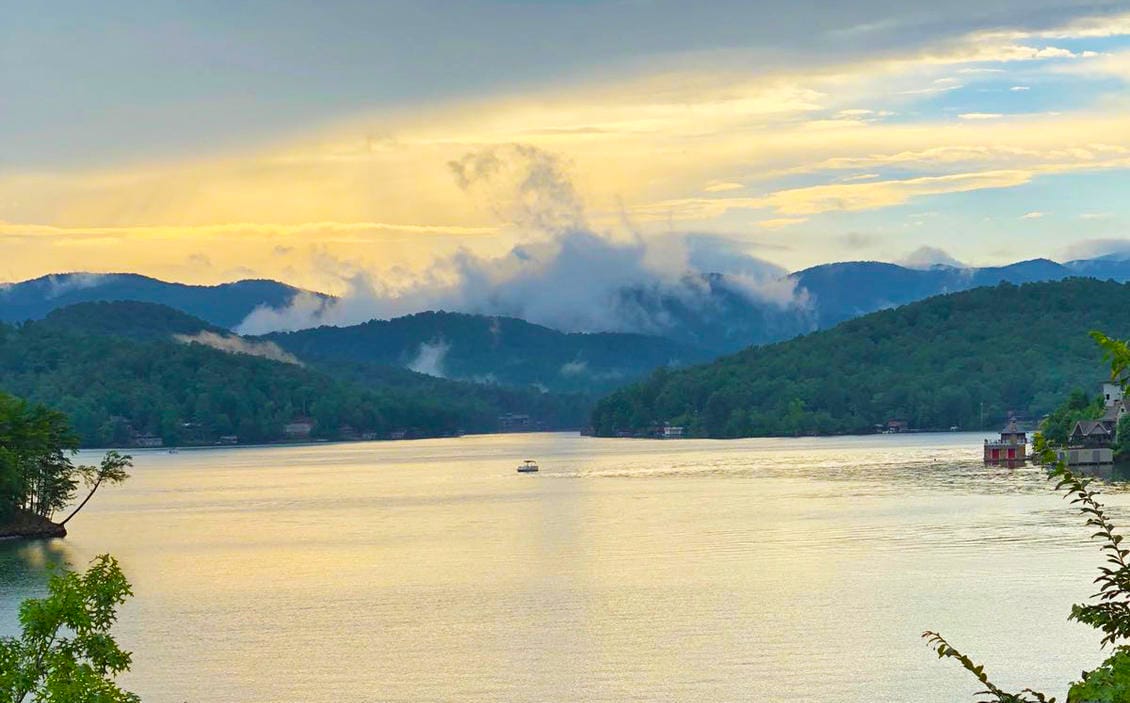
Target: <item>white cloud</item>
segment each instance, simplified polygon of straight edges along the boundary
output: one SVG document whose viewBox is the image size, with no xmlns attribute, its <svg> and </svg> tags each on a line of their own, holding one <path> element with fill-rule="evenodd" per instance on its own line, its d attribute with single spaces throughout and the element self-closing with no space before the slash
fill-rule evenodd
<svg viewBox="0 0 1130 703">
<path fill-rule="evenodd" d="M 1130 239 L 1122 238 L 1096 238 L 1083 240 L 1073 243 L 1064 249 L 1063 260 L 1072 260 L 1089 259 L 1101 257 L 1125 257 L 1130 258 Z"/>
<path fill-rule="evenodd" d="M 962 113 L 958 115 L 959 119 L 966 120 L 990 120 L 1002 118 L 1004 114 L 998 113 L 991 113 L 974 112 L 970 113 Z"/>
<path fill-rule="evenodd" d="M 1034 219 L 1039 219 L 1044 217 L 1048 214 L 1041 211 L 1030 211 L 1021 216 L 1020 220 L 1021 219 L 1029 220 Z"/>
<path fill-rule="evenodd" d="M 441 378 L 446 378 L 444 364 L 446 356 L 450 349 L 450 345 L 442 340 L 438 340 L 430 343 L 421 343 L 416 356 L 405 366 L 411 370 L 423 374 Z"/>
<path fill-rule="evenodd" d="M 940 248 L 925 246 L 921 246 L 895 263 L 897 263 L 908 268 L 927 269 L 938 266 L 958 268 L 965 268 L 965 264 L 956 259 Z"/>
<path fill-rule="evenodd" d="M 295 356 L 287 352 L 272 341 L 257 341 L 247 340 L 235 335 L 223 335 L 204 330 L 194 335 L 177 334 L 173 335 L 176 340 L 186 344 L 197 343 L 230 353 L 261 357 L 275 361 L 301 366 L 302 364 Z"/>
<path fill-rule="evenodd" d="M 618 330 L 657 332 L 665 323 L 655 310 L 623 292 L 627 289 L 647 289 L 682 298 L 688 306 L 702 304 L 705 293 L 687 274 L 724 273 L 733 285 L 752 300 L 780 307 L 805 304 L 805 299 L 783 269 L 750 255 L 737 240 L 708 235 L 688 234 L 644 239 L 638 235 L 616 236 L 599 232 L 588 225 L 585 210 L 560 164 L 551 154 L 530 147 L 512 146 L 470 153 L 458 161 L 452 171 L 469 193 L 492 204 L 492 208 L 525 234 L 523 240 L 499 256 L 483 256 L 464 250 L 414 275 L 400 288 L 340 262 L 330 262 L 344 272 L 348 288 L 338 301 L 327 303 L 312 296 L 298 296 L 290 307 L 280 310 L 264 307 L 255 310 L 238 328 L 245 334 L 310 327 L 321 324 L 344 325 L 431 309 L 512 316 L 564 330 L 589 331 Z M 422 365 L 443 358 L 442 349 L 430 347 L 419 354 Z"/>
</svg>

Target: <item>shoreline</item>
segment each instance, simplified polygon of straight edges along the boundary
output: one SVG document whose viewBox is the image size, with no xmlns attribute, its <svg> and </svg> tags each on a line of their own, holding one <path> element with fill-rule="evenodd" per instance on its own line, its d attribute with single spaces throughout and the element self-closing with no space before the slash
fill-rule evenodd
<svg viewBox="0 0 1130 703">
<path fill-rule="evenodd" d="M 45 518 L 24 513 L 16 516 L 12 521 L 5 523 L 0 523 L 0 541 L 24 539 L 53 539 L 66 537 L 67 533 L 66 528 Z"/>
</svg>

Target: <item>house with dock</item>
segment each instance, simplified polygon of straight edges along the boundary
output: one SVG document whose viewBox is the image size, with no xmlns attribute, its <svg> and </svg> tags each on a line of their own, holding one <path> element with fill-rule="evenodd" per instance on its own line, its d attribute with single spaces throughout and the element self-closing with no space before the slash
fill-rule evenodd
<svg viewBox="0 0 1130 703">
<path fill-rule="evenodd" d="M 1098 419 L 1077 421 L 1068 439 L 1068 448 L 1057 450 L 1057 457 L 1071 466 L 1100 466 L 1114 464 L 1113 447 L 1117 432 L 1118 422 L 1127 411 L 1123 390 L 1120 385 L 1106 382 L 1103 386 L 1104 414 Z"/>
<path fill-rule="evenodd" d="M 1014 467 L 1023 464 L 1027 458 L 1027 433 L 1018 427 L 1015 417 L 1011 417 L 1006 426 L 1001 432 L 999 440 L 986 439 L 984 445 L 984 464 Z"/>
</svg>

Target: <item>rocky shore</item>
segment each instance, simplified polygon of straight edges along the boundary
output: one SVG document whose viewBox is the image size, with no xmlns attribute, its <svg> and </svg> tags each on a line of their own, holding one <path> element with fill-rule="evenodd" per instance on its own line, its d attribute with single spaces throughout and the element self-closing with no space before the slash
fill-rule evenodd
<svg viewBox="0 0 1130 703">
<path fill-rule="evenodd" d="M 38 539 L 61 538 L 66 536 L 67 532 L 64 527 L 45 518 L 29 513 L 19 513 L 13 519 L 6 522 L 0 523 L 0 540 L 9 539 Z"/>
</svg>

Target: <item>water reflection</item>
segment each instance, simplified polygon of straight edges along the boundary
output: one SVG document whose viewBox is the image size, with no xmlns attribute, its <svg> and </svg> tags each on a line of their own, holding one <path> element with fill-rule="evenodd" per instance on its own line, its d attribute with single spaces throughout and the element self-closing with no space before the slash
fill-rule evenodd
<svg viewBox="0 0 1130 703">
<path fill-rule="evenodd" d="M 500 436 L 405 442 L 140 454 L 132 480 L 93 501 L 64 543 L 0 546 L 0 634 L 8 634 L 20 598 L 41 593 L 50 562 L 80 567 L 101 551 L 117 556 L 137 595 L 124 606 L 118 629 L 121 644 L 137 654 L 126 686 L 150 703 L 192 700 L 334 702 L 345 700 L 415 701 L 729 701 L 850 703 L 970 701 L 976 681 L 932 656 L 916 637 L 924 629 L 940 629 L 1014 683 L 1062 695 L 1061 685 L 1102 659 L 1094 633 L 1064 618 L 1071 604 L 1089 596 L 1098 559 L 1076 512 L 1054 493 L 1043 467 L 984 467 L 979 435 L 721 441 L 622 441 L 559 435 Z M 1130 509 L 1130 495 L 1115 482 L 1103 488 L 1115 517 Z M 527 456 L 539 459 L 541 474 L 518 477 L 512 467 Z"/>
<path fill-rule="evenodd" d="M 29 597 L 39 596 L 45 593 L 49 574 L 54 570 L 72 567 L 72 552 L 62 539 L 25 541 L 17 540 L 0 540 L 0 602 L 6 606 L 0 610 L 0 634 L 14 633 L 18 626 L 18 610 L 9 606 Z"/>
<path fill-rule="evenodd" d="M 0 593 L 6 589 L 22 589 L 41 583 L 45 584 L 51 570 L 72 566 L 72 552 L 62 539 L 25 541 L 19 540 L 0 540 Z"/>
<path fill-rule="evenodd" d="M 1115 464 L 1073 467 L 1072 472 L 1079 476 L 1094 478 L 1109 483 L 1114 489 L 1130 489 L 1130 474 L 1130 462 L 1120 462 Z"/>
</svg>

